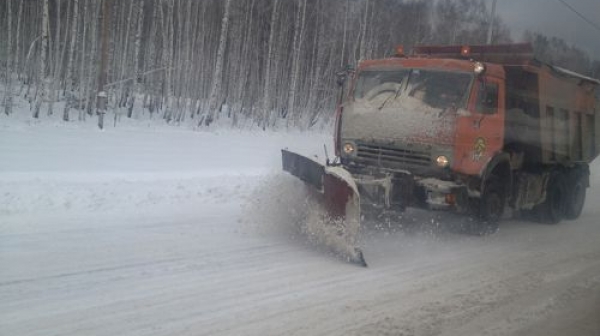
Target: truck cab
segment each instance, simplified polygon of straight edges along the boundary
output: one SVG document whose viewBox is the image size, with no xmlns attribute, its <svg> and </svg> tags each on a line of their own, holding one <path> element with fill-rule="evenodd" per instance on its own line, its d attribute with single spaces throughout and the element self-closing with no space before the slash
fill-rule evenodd
<svg viewBox="0 0 600 336">
<path fill-rule="evenodd" d="M 341 165 L 351 173 L 360 191 L 363 213 L 379 213 L 386 210 L 403 210 L 409 206 L 440 210 L 454 210 L 460 212 L 474 212 L 484 222 L 497 223 L 506 205 L 527 211 L 549 200 L 549 182 L 560 170 L 562 175 L 590 175 L 587 165 L 597 154 L 597 149 L 583 144 L 587 138 L 594 142 L 596 125 L 593 99 L 589 100 L 585 87 L 596 88 L 599 82 L 576 74 L 562 73 L 562 77 L 555 70 L 534 60 L 530 44 L 494 46 L 468 46 L 416 47 L 411 57 L 404 56 L 400 47 L 396 58 L 363 61 L 351 75 L 351 80 L 337 111 L 335 139 L 336 149 Z M 565 103 L 560 116 L 545 108 L 555 99 Z M 578 134 L 576 140 L 572 132 L 562 138 L 557 130 L 559 126 Z M 564 116 L 571 111 L 579 114 L 570 118 Z M 558 203 L 568 203 L 565 195 Z M 565 152 L 558 159 L 561 147 Z M 569 194 L 565 186 L 562 194 Z"/>
</svg>

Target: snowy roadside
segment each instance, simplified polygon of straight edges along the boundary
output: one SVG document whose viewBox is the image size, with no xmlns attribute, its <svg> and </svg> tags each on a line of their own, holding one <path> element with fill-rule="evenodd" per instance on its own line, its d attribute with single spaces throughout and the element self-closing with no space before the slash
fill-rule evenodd
<svg viewBox="0 0 600 336">
<path fill-rule="evenodd" d="M 226 201 L 235 201 L 248 196 L 264 176 L 280 173 L 280 149 L 286 147 L 306 154 L 323 152 L 323 144 L 331 140 L 330 136 L 320 133 L 289 133 L 237 131 L 204 132 L 173 129 L 167 126 L 157 131 L 150 132 L 144 129 L 114 129 L 101 132 L 84 128 L 68 128 L 39 125 L 23 129 L 18 122 L 11 125 L 5 124 L 0 134 L 0 219 L 0 229 L 6 229 L 2 223 L 14 222 L 18 218 L 54 215 L 74 215 L 92 212 L 123 214 L 176 212 L 185 209 L 199 209 Z"/>
</svg>

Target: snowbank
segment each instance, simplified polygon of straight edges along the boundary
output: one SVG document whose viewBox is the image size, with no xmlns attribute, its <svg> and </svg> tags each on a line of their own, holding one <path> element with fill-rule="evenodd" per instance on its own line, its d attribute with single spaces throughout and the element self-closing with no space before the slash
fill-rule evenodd
<svg viewBox="0 0 600 336">
<path fill-rule="evenodd" d="M 118 213 L 151 211 L 158 209 L 175 211 L 183 207 L 190 208 L 215 204 L 227 199 L 247 197 L 260 181 L 257 177 L 281 171 L 280 149 L 285 147 L 307 154 L 323 152 L 322 146 L 332 141 L 328 134 L 295 132 L 285 133 L 253 131 L 217 130 L 208 132 L 179 129 L 165 125 L 152 130 L 143 127 L 115 128 L 100 131 L 84 123 L 75 128 L 76 123 L 57 124 L 40 122 L 27 126 L 17 118 L 0 117 L 0 218 L 10 216 L 41 216 L 53 213 L 74 214 L 95 211 Z"/>
</svg>

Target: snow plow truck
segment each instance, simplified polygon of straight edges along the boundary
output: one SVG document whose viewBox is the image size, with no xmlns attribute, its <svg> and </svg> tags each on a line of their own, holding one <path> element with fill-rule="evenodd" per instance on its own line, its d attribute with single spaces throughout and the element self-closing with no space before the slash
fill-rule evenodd
<svg viewBox="0 0 600 336">
<path fill-rule="evenodd" d="M 283 168 L 312 187 L 331 219 L 353 227 L 347 243 L 354 244 L 361 219 L 386 213 L 401 212 L 408 207 L 451 211 L 472 216 L 475 230 L 481 233 L 495 232 L 507 206 L 527 218 L 546 223 L 577 219 L 581 214 L 589 184 L 589 163 L 597 157 L 600 149 L 600 105 L 599 101 L 600 81 L 536 60 L 530 44 L 474 46 L 416 46 L 408 57 L 399 46 L 394 58 L 362 61 L 356 69 L 347 69 L 338 75 L 341 92 L 337 106 L 334 141 L 336 158 L 323 164 L 286 150 L 282 151 Z M 349 257 L 364 264 L 361 252 Z"/>
</svg>

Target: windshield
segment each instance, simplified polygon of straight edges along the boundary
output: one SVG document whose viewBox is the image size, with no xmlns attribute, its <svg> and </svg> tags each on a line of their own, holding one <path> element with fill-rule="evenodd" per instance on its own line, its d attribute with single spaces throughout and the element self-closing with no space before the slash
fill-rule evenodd
<svg viewBox="0 0 600 336">
<path fill-rule="evenodd" d="M 401 85 L 410 73 L 410 69 L 400 69 L 402 70 L 386 71 L 362 71 L 359 75 L 354 93 L 354 97 L 357 99 L 372 99 L 378 95 L 387 92 L 395 92 Z"/>
<path fill-rule="evenodd" d="M 473 78 L 473 74 L 419 69 L 403 69 L 399 70 L 388 70 L 364 71 L 359 74 L 354 93 L 354 99 L 372 101 L 386 95 L 383 103 L 406 96 L 415 98 L 433 108 L 461 108 L 466 106 L 470 85 Z"/>
</svg>

